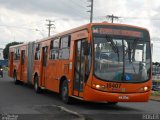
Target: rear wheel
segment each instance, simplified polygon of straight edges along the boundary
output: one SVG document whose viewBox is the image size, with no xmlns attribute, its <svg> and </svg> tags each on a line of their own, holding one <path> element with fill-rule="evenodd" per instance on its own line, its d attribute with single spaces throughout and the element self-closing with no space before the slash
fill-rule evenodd
<svg viewBox="0 0 160 120">
<path fill-rule="evenodd" d="M 39 86 L 38 76 L 36 76 L 34 80 L 34 89 L 36 93 L 40 93 L 41 91 L 40 87 Z"/>
<path fill-rule="evenodd" d="M 69 93 L 68 84 L 67 80 L 64 80 L 61 86 L 61 98 L 63 102 L 67 104 L 71 103 L 71 98 L 69 97 Z"/>
</svg>

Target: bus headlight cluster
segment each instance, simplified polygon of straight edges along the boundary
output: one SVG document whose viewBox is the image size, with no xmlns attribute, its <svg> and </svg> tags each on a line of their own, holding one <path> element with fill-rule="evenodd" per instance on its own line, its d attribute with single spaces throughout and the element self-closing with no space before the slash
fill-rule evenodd
<svg viewBox="0 0 160 120">
<path fill-rule="evenodd" d="M 148 91 L 150 89 L 147 87 L 142 88 L 145 90 L 143 91 Z"/>
<path fill-rule="evenodd" d="M 104 85 L 96 84 L 92 84 L 92 87 L 99 90 L 106 90 L 106 87 Z"/>
<path fill-rule="evenodd" d="M 149 87 L 145 86 L 146 87 L 142 87 L 140 90 L 144 92 L 149 91 Z"/>
</svg>

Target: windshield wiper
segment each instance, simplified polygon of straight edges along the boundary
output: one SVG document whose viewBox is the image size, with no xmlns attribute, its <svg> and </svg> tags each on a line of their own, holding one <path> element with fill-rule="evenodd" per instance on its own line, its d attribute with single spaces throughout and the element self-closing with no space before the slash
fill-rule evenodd
<svg viewBox="0 0 160 120">
<path fill-rule="evenodd" d="M 131 51 L 133 49 L 132 61 L 135 60 L 135 50 L 137 45 L 138 39 L 135 39 L 131 48 Z"/>
<path fill-rule="evenodd" d="M 111 37 L 107 35 L 106 38 L 107 42 L 108 42 L 112 43 L 110 45 L 115 53 L 117 53 L 118 57 L 118 62 L 119 60 L 119 51 L 116 44 L 114 43 L 112 38 Z"/>
</svg>

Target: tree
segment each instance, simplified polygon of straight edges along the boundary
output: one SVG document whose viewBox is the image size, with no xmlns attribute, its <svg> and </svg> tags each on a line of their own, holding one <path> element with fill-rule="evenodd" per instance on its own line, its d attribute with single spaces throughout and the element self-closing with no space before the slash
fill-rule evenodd
<svg viewBox="0 0 160 120">
<path fill-rule="evenodd" d="M 17 45 L 22 43 L 24 42 L 13 42 L 9 43 L 6 45 L 4 50 L 3 51 L 4 59 L 8 59 L 9 49 L 10 46 Z"/>
<path fill-rule="evenodd" d="M 155 62 L 155 65 L 158 66 L 160 64 L 157 62 Z"/>
</svg>

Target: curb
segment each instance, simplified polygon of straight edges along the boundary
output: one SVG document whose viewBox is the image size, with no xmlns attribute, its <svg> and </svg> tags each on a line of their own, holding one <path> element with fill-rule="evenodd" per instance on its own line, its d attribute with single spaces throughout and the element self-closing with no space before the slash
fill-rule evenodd
<svg viewBox="0 0 160 120">
<path fill-rule="evenodd" d="M 160 102 L 160 100 L 156 99 L 151 99 L 149 100 Z"/>
<path fill-rule="evenodd" d="M 155 101 L 156 101 L 160 102 L 160 96 L 156 97 L 158 96 L 150 96 L 150 100 Z"/>
</svg>

